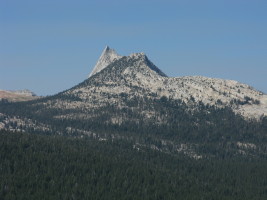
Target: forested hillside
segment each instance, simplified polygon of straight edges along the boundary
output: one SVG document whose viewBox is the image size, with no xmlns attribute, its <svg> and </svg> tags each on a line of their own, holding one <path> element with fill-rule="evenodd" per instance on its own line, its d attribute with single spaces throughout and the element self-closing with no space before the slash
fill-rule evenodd
<svg viewBox="0 0 267 200">
<path fill-rule="evenodd" d="M 196 160 L 186 156 L 163 153 L 149 149 L 141 150 L 133 149 L 132 144 L 128 144 L 124 141 L 111 142 L 107 141 L 97 141 L 87 138 L 78 138 L 58 136 L 48 136 L 35 134 L 0 132 L 0 198 L 5 200 L 36 199 L 108 199 L 152 199 L 184 199 L 197 200 L 202 199 L 253 200 L 265 200 L 267 196 L 267 160 L 263 159 L 241 157 L 237 158 L 213 158 Z"/>
<path fill-rule="evenodd" d="M 0 115 L 0 120 L 2 123 L 3 129 L 15 131 L 25 131 L 31 133 L 41 133 L 50 135 L 87 136 L 99 140 L 109 140 L 107 141 L 122 140 L 133 143 L 139 148 L 149 147 L 161 151 L 172 153 L 185 153 L 191 156 L 209 157 L 212 156 L 220 157 L 225 156 L 247 156 L 266 157 L 267 149 L 267 118 L 263 117 L 260 121 L 254 120 L 245 120 L 243 117 L 236 114 L 229 108 L 219 108 L 199 103 L 197 107 L 194 111 L 189 110 L 188 106 L 180 100 L 174 100 L 166 98 L 154 99 L 142 98 L 128 99 L 127 96 L 122 96 L 121 99 L 128 107 L 121 107 L 109 104 L 100 108 L 95 108 L 88 110 L 81 108 L 65 109 L 47 108 L 46 104 L 39 103 L 37 106 L 34 102 L 8 103 L 4 103 L 0 104 L 0 111 L 5 114 Z M 53 101 L 54 98 L 60 98 L 64 101 L 75 101 L 75 97 L 58 95 L 42 101 Z M 60 118 L 57 116 L 75 116 L 75 118 Z M 150 116 L 146 115 L 150 112 Z"/>
</svg>

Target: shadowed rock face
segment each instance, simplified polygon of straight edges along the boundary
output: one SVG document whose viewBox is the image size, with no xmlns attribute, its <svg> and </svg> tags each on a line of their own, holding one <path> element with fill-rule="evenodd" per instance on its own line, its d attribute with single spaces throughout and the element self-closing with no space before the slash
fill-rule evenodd
<svg viewBox="0 0 267 200">
<path fill-rule="evenodd" d="M 112 49 L 108 46 L 106 46 L 96 64 L 92 71 L 89 75 L 89 78 L 97 73 L 101 71 L 117 60 L 121 59 L 123 57 L 127 57 L 136 59 L 140 59 L 140 61 L 144 62 L 150 69 L 158 73 L 159 75 L 168 77 L 167 76 L 165 73 L 164 73 L 151 62 L 144 53 L 134 53 L 129 56 L 122 56 L 118 55 L 114 49 Z"/>
</svg>

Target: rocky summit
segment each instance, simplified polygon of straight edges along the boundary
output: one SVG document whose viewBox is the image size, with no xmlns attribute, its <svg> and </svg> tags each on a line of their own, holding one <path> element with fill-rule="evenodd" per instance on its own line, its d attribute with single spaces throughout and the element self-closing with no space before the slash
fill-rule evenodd
<svg viewBox="0 0 267 200">
<path fill-rule="evenodd" d="M 202 103 L 206 105 L 213 105 L 217 107 L 230 107 L 236 113 L 240 114 L 246 118 L 259 118 L 267 115 L 267 96 L 248 85 L 232 80 L 217 79 L 200 76 L 172 77 L 168 77 L 148 59 L 144 53 L 135 53 L 128 56 L 120 56 L 113 50 L 108 47 L 106 47 L 90 75 L 90 78 L 79 85 L 63 93 L 65 95 L 72 95 L 82 100 L 78 106 L 76 101 L 72 103 L 76 105 L 67 104 L 66 107 L 82 106 L 88 109 L 108 103 L 113 102 L 117 104 L 121 104 L 120 96 L 122 94 L 127 94 L 129 99 L 137 97 L 156 98 L 166 97 L 170 99 L 181 100 L 193 108 L 195 104 Z M 60 107 L 60 104 L 54 104 L 55 107 Z M 97 99 L 97 105 L 95 102 Z"/>
<path fill-rule="evenodd" d="M 114 49 L 109 48 L 109 46 L 106 46 L 97 62 L 91 73 L 89 74 L 89 78 L 93 75 L 99 72 L 105 68 L 110 64 L 117 59 L 121 58 L 123 56 L 118 55 Z"/>
</svg>

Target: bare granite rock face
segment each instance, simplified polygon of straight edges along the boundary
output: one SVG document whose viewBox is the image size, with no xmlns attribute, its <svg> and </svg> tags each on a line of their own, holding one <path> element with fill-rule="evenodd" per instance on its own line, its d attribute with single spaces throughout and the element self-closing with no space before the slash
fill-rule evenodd
<svg viewBox="0 0 267 200">
<path fill-rule="evenodd" d="M 110 64 L 115 60 L 120 58 L 123 56 L 118 55 L 115 50 L 110 48 L 107 46 L 106 46 L 101 55 L 95 66 L 92 71 L 89 75 L 89 77 L 90 77 L 95 74 L 99 72 L 109 65 Z"/>
<path fill-rule="evenodd" d="M 0 90 L 0 101 L 1 99 L 13 102 L 24 101 L 26 101 L 35 99 L 39 98 L 34 93 L 29 90 L 20 90 L 14 91 Z"/>
</svg>

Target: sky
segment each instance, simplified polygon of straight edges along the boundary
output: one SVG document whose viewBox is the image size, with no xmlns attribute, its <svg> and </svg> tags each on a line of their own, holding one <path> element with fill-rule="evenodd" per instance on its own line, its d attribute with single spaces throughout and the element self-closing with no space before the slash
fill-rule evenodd
<svg viewBox="0 0 267 200">
<path fill-rule="evenodd" d="M 0 0 L 0 89 L 11 90 L 30 89 L 38 95 L 52 95 L 70 88 L 86 79 L 96 63 L 103 49 L 107 44 L 121 55 L 127 55 L 137 52 L 144 52 L 153 63 L 169 76 L 174 77 L 197 75 L 209 77 L 236 80 L 249 85 L 267 94 L 267 0 L 141 0 L 44 0 Z"/>
</svg>

